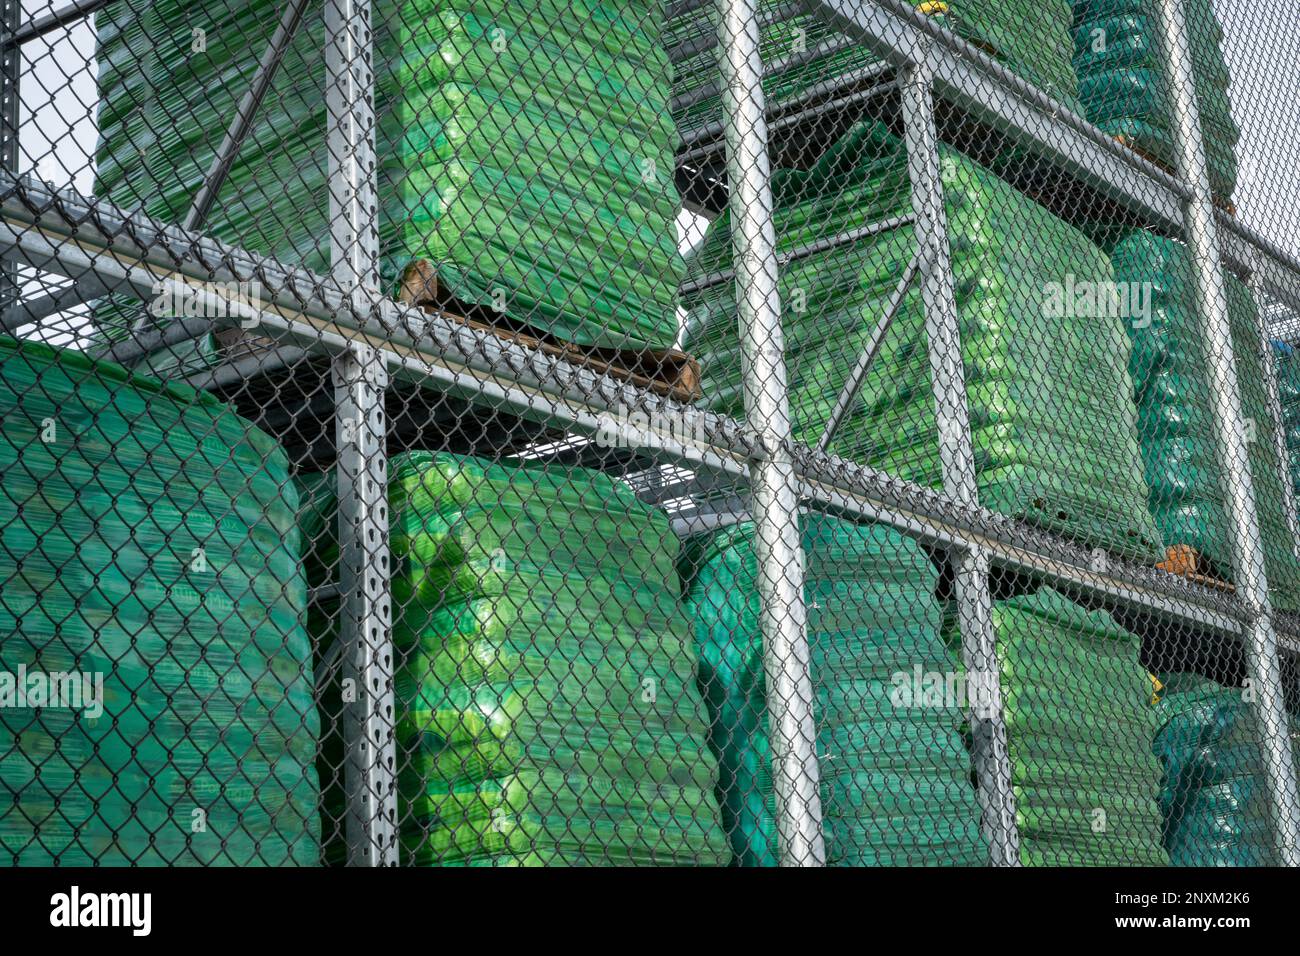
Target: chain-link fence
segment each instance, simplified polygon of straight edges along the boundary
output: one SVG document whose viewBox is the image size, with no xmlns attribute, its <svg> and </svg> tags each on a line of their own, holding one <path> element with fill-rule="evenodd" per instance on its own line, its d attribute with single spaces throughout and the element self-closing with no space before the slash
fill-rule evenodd
<svg viewBox="0 0 1300 956">
<path fill-rule="evenodd" d="M 1289 10 L 1230 0 L 403 0 L 0 0 L 0 234 L 0 862 L 18 864 L 1292 865 L 1300 861 L 1295 737 L 1300 727 L 1300 260 L 1300 123 L 1284 85 L 1300 66 Z"/>
</svg>

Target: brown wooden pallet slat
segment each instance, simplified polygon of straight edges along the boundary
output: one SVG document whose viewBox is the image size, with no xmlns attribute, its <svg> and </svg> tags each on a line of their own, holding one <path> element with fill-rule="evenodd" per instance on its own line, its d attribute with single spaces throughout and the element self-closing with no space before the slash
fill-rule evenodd
<svg viewBox="0 0 1300 956">
<path fill-rule="evenodd" d="M 673 349 L 621 349 L 584 346 L 567 341 L 523 323 L 511 320 L 484 308 L 455 301 L 440 291 L 434 266 L 427 260 L 414 260 L 403 270 L 399 294 L 399 301 L 441 314 L 474 329 L 490 332 L 498 337 L 580 365 L 684 403 L 692 402 L 701 396 L 699 363 L 686 353 Z"/>
<path fill-rule="evenodd" d="M 1167 546 L 1165 559 L 1156 564 L 1156 568 L 1181 577 L 1191 582 L 1228 593 L 1235 593 L 1235 586 L 1230 582 L 1222 578 L 1209 560 L 1193 546 L 1185 544 Z"/>
</svg>

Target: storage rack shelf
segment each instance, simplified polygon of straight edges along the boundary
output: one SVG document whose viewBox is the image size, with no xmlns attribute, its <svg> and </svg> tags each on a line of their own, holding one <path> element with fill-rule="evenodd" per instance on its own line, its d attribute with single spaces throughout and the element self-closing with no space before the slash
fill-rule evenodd
<svg viewBox="0 0 1300 956">
<path fill-rule="evenodd" d="M 728 493 L 723 511 L 734 512 L 759 444 L 742 424 L 702 409 L 685 406 L 490 335 L 388 299 L 376 299 L 378 318 L 369 324 L 330 279 L 247 253 L 204 236 L 112 209 L 105 204 L 53 192 L 36 183 L 11 181 L 0 193 L 6 237 L 23 263 L 76 278 L 94 261 L 106 273 L 105 257 L 118 264 L 112 281 L 146 290 L 162 277 L 203 292 L 210 281 L 262 277 L 268 306 L 248 320 L 303 354 L 324 359 L 356 340 L 368 341 L 378 347 L 398 384 L 429 387 L 446 396 L 555 430 L 528 434 L 528 442 L 563 433 L 592 436 L 611 426 L 640 450 L 640 460 L 674 463 L 703 473 L 647 495 L 652 501 L 694 500 L 696 504 L 677 507 L 675 518 L 685 532 L 699 516 L 720 510 L 708 499 L 720 488 Z M 1107 573 L 1097 573 L 1092 553 L 983 509 L 957 509 L 942 493 L 891 477 L 832 455 L 799 448 L 795 457 L 806 501 L 850 515 L 882 521 L 941 545 L 977 540 L 1010 569 L 1033 572 L 1108 599 L 1223 632 L 1240 631 L 1233 598 L 1167 574 L 1113 560 Z M 222 375 L 222 366 L 191 376 L 191 383 L 232 393 L 242 389 L 254 399 L 290 387 L 277 378 L 272 353 L 252 353 L 245 368 L 230 360 L 238 375 Z M 633 431 L 617 414 L 626 409 L 642 409 L 648 418 L 683 415 L 686 425 L 664 435 Z M 291 385 L 298 395 L 323 395 L 322 364 L 293 362 L 294 374 L 312 378 Z M 599 448 L 588 451 L 582 463 L 599 467 L 613 456 Z M 330 406 L 317 406 L 312 417 L 329 416 Z M 248 392 L 246 383 L 260 378 L 259 391 Z M 1300 626 L 1294 647 L 1300 652 Z"/>
<path fill-rule="evenodd" d="M 5 171 L 0 176 L 0 242 L 7 262 L 87 282 L 88 297 L 128 288 L 143 297 L 159 283 L 210 298 L 213 280 L 258 280 L 265 300 L 253 308 L 230 302 L 248 334 L 274 339 L 274 349 L 238 351 L 190 381 L 248 404 L 271 430 L 287 436 L 303 414 L 325 423 L 337 412 L 328 384 L 330 365 L 340 357 L 372 353 L 387 370 L 397 399 L 388 408 L 438 411 L 432 427 L 472 415 L 497 453 L 517 453 L 563 436 L 592 437 L 612 429 L 638 450 L 624 454 L 577 444 L 556 456 L 632 476 L 645 499 L 670 505 L 677 527 L 684 532 L 743 518 L 750 471 L 765 455 L 760 438 L 743 424 L 668 400 L 380 294 L 253 254 L 195 231 L 169 225 Z M 826 81 L 823 88 L 770 116 L 774 150 L 813 149 L 857 115 L 874 115 L 898 123 L 898 73 L 922 61 L 933 78 L 935 124 L 941 139 L 961 147 L 991 134 L 1025 149 L 1038 161 L 1026 164 L 1016 184 L 1055 211 L 1078 208 L 1081 194 L 1161 233 L 1183 234 L 1190 191 L 1183 183 L 1118 143 L 972 46 L 898 0 L 801 0 L 805 9 L 834 23 L 882 57 L 881 67 Z M 1235 597 L 1156 571 L 1097 556 L 1051 535 L 837 457 L 799 447 L 791 452 L 803 505 L 887 523 L 934 546 L 983 552 L 994 569 L 1031 576 L 1140 619 L 1174 623 L 1190 634 L 1240 640 L 1252 617 Z M 1218 214 L 1224 265 L 1288 308 L 1300 311 L 1300 263 L 1230 216 Z M 728 196 L 721 125 L 692 138 L 679 153 L 678 183 L 689 205 L 716 211 Z M 10 35 L 6 47 L 60 29 L 104 4 L 80 0 Z M 672 414 L 679 424 L 671 433 L 634 430 L 622 413 L 629 409 Z M 1281 651 L 1300 656 L 1300 619 L 1274 614 Z M 333 457 L 329 435 L 294 439 L 322 467 Z M 400 446 L 429 423 L 394 415 L 391 441 Z M 660 465 L 687 470 L 688 476 L 665 481 L 656 478 Z"/>
</svg>

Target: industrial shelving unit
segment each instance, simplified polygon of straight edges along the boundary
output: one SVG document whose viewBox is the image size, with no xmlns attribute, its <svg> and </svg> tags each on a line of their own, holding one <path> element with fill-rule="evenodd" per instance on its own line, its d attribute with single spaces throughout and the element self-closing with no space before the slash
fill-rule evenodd
<svg viewBox="0 0 1300 956">
<path fill-rule="evenodd" d="M 182 291 L 205 302 L 223 298 L 213 281 L 256 280 L 264 291 L 261 302 L 221 301 L 226 320 L 185 320 L 117 347 L 110 356 L 122 361 L 211 332 L 238 328 L 216 366 L 188 374 L 190 384 L 241 400 L 256 423 L 284 437 L 304 415 L 333 422 L 325 435 L 295 437 L 308 461 L 339 465 L 341 578 L 326 598 L 343 602 L 339 661 L 369 690 L 346 715 L 349 861 L 378 865 L 396 861 L 396 776 L 393 737 L 391 614 L 386 551 L 367 543 L 387 538 L 385 482 L 389 449 L 417 440 L 421 428 L 447 429 L 474 418 L 476 442 L 510 454 L 533 453 L 562 438 L 551 458 L 619 472 L 645 500 L 666 506 L 682 534 L 752 517 L 759 527 L 761 576 L 762 620 L 768 666 L 781 854 L 786 863 L 823 861 L 796 519 L 800 508 L 813 508 L 891 525 L 945 554 L 953 576 L 967 667 L 995 673 L 990 575 L 1025 574 L 1130 619 L 1239 644 L 1258 687 L 1277 849 L 1288 865 L 1300 864 L 1300 812 L 1283 708 L 1282 663 L 1300 656 L 1300 620 L 1274 612 L 1245 560 L 1235 566 L 1237 593 L 1229 593 L 1091 551 L 984 509 L 978 504 L 939 181 L 938 144 L 995 138 L 1031 154 L 1014 183 L 1063 217 L 1086 196 L 1158 232 L 1186 237 L 1195 252 L 1202 287 L 1222 286 L 1224 268 L 1247 280 L 1257 295 L 1300 313 L 1300 263 L 1211 205 L 1194 101 L 1179 97 L 1181 175 L 1171 177 L 902 0 L 800 0 L 805 11 L 821 16 L 880 57 L 880 65 L 833 78 L 773 113 L 760 93 L 755 0 L 719 0 L 721 89 L 728 119 L 692 134 L 678 154 L 677 183 L 688 206 L 715 211 L 731 203 L 739 268 L 705 281 L 737 283 L 742 328 L 760 343 L 779 342 L 768 154 L 809 136 L 830 113 L 887 117 L 904 129 L 917 235 L 916 277 L 923 290 L 941 428 L 959 438 L 944 447 L 944 489 L 923 488 L 791 440 L 781 354 L 771 347 L 747 355 L 751 421 L 740 422 L 676 402 L 383 295 L 378 283 L 375 196 L 369 0 L 326 0 L 332 270 L 324 276 L 217 241 L 194 224 L 165 224 L 15 174 L 16 47 L 102 9 L 107 0 L 79 0 L 23 26 L 14 0 L 5 0 L 5 169 L 0 174 L 0 238 L 7 263 L 67 277 L 71 286 L 44 303 L 8 302 L 7 331 L 108 292 Z M 973 727 L 986 831 L 997 864 L 1016 863 L 1018 843 L 1003 721 L 998 713 Z M 279 52 L 303 5 L 291 2 L 228 135 L 201 195 L 214 195 Z M 1211 316 L 1210 335 L 1222 334 L 1228 374 L 1216 377 L 1219 439 L 1230 448 L 1237 390 L 1223 316 Z M 1247 543 L 1255 524 L 1250 475 L 1238 468 L 1228 479 L 1232 520 Z M 1176 71 L 1189 71 L 1181 0 L 1158 0 Z M 393 420 L 420 394 L 437 395 L 438 420 Z M 621 454 L 585 441 L 612 430 L 633 450 Z M 672 429 L 633 427 L 620 410 L 675 423 Z M 705 5 L 683 0 L 671 12 Z"/>
</svg>

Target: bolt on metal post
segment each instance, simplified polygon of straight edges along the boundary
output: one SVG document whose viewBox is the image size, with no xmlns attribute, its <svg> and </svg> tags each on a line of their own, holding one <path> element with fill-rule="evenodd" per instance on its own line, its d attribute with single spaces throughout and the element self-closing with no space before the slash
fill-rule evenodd
<svg viewBox="0 0 1300 956">
<path fill-rule="evenodd" d="M 791 454 L 791 427 L 780 310 L 768 140 L 755 0 L 717 0 L 718 60 L 722 78 L 733 253 L 747 420 L 762 441 L 763 455 L 751 468 L 751 498 L 773 768 L 781 865 L 824 865 L 825 858 L 804 590 L 804 563 L 798 520 L 798 487 Z"/>
<path fill-rule="evenodd" d="M 397 852 L 394 662 L 387 499 L 387 427 L 384 402 L 388 374 L 376 350 L 357 343 L 335 359 L 334 371 L 341 595 L 340 620 L 344 681 L 352 681 L 353 700 L 344 702 L 346 829 L 349 865 L 395 865 Z M 326 98 L 332 274 L 359 307 L 378 293 L 377 203 L 370 12 L 368 0 L 327 0 L 325 9 L 327 86 Z"/>
<path fill-rule="evenodd" d="M 978 493 L 942 183 L 941 170 L 933 108 L 933 70 L 923 49 L 918 59 L 903 68 L 900 85 L 904 128 L 930 367 L 945 492 L 962 507 L 977 506 Z M 975 545 L 954 546 L 952 555 L 963 658 L 969 681 L 976 677 L 987 696 L 969 714 L 984 833 L 994 865 L 1019 865 L 1019 844 L 989 586 L 990 556 Z"/>
<path fill-rule="evenodd" d="M 1186 239 L 1193 262 L 1195 299 L 1208 359 L 1210 398 L 1238 596 L 1249 618 L 1244 631 L 1247 672 L 1254 694 L 1257 724 L 1279 860 L 1287 866 L 1300 865 L 1300 806 L 1297 802 L 1294 756 L 1289 736 L 1278 655 L 1240 391 L 1235 365 L 1224 275 L 1200 117 L 1183 0 L 1157 0 L 1178 173 L 1192 190 L 1185 206 Z"/>
</svg>

